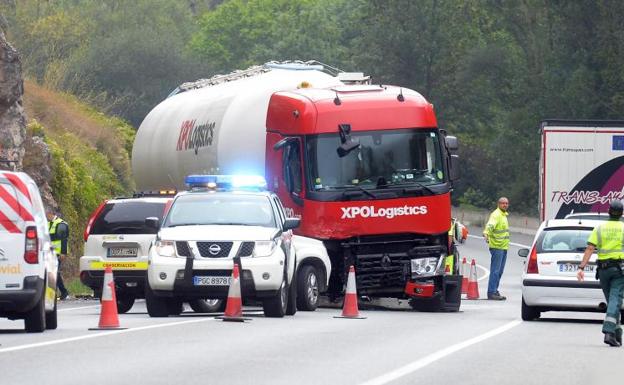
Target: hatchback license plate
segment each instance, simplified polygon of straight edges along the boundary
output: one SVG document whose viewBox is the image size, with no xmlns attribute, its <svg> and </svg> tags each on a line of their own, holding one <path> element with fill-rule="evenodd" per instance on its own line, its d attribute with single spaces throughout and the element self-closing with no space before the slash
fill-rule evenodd
<svg viewBox="0 0 624 385">
<path fill-rule="evenodd" d="M 136 257 L 138 254 L 138 248 L 116 247 L 110 247 L 112 248 L 108 248 L 108 257 Z"/>
<path fill-rule="evenodd" d="M 562 264 L 558 264 L 559 273 L 560 272 L 576 272 L 578 269 L 579 264 L 567 263 L 560 263 Z M 585 266 L 584 271 L 587 272 L 591 273 L 595 271 L 595 265 L 589 265 Z"/>
<path fill-rule="evenodd" d="M 229 286 L 231 281 L 231 277 L 217 276 L 194 276 L 193 281 L 195 286 Z"/>
</svg>

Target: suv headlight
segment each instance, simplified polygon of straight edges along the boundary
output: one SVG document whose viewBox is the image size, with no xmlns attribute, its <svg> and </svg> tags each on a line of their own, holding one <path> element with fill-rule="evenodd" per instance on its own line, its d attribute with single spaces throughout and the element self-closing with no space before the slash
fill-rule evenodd
<svg viewBox="0 0 624 385">
<path fill-rule="evenodd" d="M 168 257 L 177 257 L 177 253 L 176 253 L 174 241 L 164 240 L 159 240 L 155 242 L 155 252 L 161 256 Z"/>
<path fill-rule="evenodd" d="M 431 276 L 435 275 L 438 269 L 440 260 L 444 260 L 444 256 L 439 257 L 429 257 L 423 258 L 411 259 L 411 268 L 412 278 L 425 277 Z"/>
<path fill-rule="evenodd" d="M 266 257 L 272 255 L 274 251 L 277 246 L 277 242 L 276 240 L 273 240 L 269 241 L 257 241 L 255 242 L 255 246 L 253 254 L 254 257 Z"/>
</svg>

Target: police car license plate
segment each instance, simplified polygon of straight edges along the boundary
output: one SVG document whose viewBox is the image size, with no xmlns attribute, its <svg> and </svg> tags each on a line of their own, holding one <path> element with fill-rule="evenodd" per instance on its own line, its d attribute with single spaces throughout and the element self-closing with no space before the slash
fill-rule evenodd
<svg viewBox="0 0 624 385">
<path fill-rule="evenodd" d="M 108 257 L 136 257 L 138 254 L 138 248 L 118 247 L 110 247 L 112 248 L 108 248 Z"/>
<path fill-rule="evenodd" d="M 559 263 L 558 266 L 559 272 L 576 272 L 578 269 L 579 264 L 567 263 Z M 584 272 L 587 272 L 591 273 L 595 271 L 595 265 L 588 265 L 584 267 Z"/>
<path fill-rule="evenodd" d="M 195 286 L 229 286 L 231 281 L 231 277 L 217 276 L 194 276 L 193 281 Z"/>
</svg>

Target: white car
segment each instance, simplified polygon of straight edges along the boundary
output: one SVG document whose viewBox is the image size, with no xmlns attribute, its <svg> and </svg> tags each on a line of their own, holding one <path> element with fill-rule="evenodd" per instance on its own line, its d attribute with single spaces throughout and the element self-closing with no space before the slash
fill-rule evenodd
<svg viewBox="0 0 624 385">
<path fill-rule="evenodd" d="M 180 193 L 176 196 L 161 226 L 154 243 L 149 252 L 148 283 L 146 290 L 146 303 L 149 316 L 162 317 L 178 314 L 182 311 L 182 302 L 200 299 L 222 300 L 227 298 L 234 263 L 239 263 L 241 274 L 240 282 L 243 299 L 261 300 L 266 317 L 280 317 L 296 313 L 296 294 L 295 273 L 296 259 L 291 230 L 299 225 L 299 218 L 286 218 L 281 202 L 275 194 L 267 191 L 233 191 L 226 189 L 199 188 Z M 157 222 L 150 218 L 145 221 L 156 228 Z"/>
<path fill-rule="evenodd" d="M 45 212 L 38 188 L 33 180 L 23 172 L 0 171 L 0 316 L 13 320 L 24 319 L 26 332 L 41 332 L 47 329 L 57 329 L 57 304 L 56 285 L 58 265 L 57 257 L 52 248 Z"/>
<path fill-rule="evenodd" d="M 97 298 L 101 297 L 104 273 L 106 267 L 111 266 L 113 270 L 116 292 L 118 313 L 125 313 L 131 309 L 136 298 L 144 298 L 149 248 L 157 233 L 157 229 L 145 226 L 145 218 L 150 217 L 163 218 L 167 204 L 171 202 L 172 196 L 144 196 L 139 197 L 109 199 L 102 203 L 94 212 L 89 220 L 84 233 L 84 246 L 83 255 L 80 259 L 80 278 L 82 283 L 92 289 Z"/>
<path fill-rule="evenodd" d="M 578 266 L 582 259 L 590 234 L 594 227 L 605 222 L 597 220 L 576 219 L 557 219 L 544 221 L 539 228 L 534 239 L 531 249 L 520 249 L 517 254 L 527 258 L 522 276 L 522 296 L 521 315 L 523 320 L 528 321 L 539 318 L 542 312 L 551 310 L 564 311 L 591 311 L 600 312 L 606 310 L 606 302 L 598 280 L 595 278 L 597 254 L 592 255 L 588 264 L 585 268 L 585 278 L 584 282 L 579 282 L 576 277 Z"/>
</svg>

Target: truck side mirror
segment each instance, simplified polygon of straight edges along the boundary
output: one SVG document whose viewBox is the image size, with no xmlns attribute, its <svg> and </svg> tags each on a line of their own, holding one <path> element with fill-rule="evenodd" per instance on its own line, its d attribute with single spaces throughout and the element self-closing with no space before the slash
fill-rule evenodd
<svg viewBox="0 0 624 385">
<path fill-rule="evenodd" d="M 458 140 L 455 136 L 446 136 L 445 139 L 446 146 L 450 152 L 454 152 L 458 150 L 459 147 Z"/>
<path fill-rule="evenodd" d="M 459 156 L 455 154 L 451 154 L 450 161 L 450 175 L 449 175 L 451 182 L 458 181 L 460 177 Z"/>
<path fill-rule="evenodd" d="M 286 218 L 284 223 L 283 226 L 283 230 L 285 231 L 297 228 L 301 225 L 300 224 L 301 219 L 299 218 Z"/>
<path fill-rule="evenodd" d="M 149 217 L 145 219 L 145 224 L 147 228 L 158 230 L 160 226 L 160 219 L 157 217 Z"/>
</svg>

